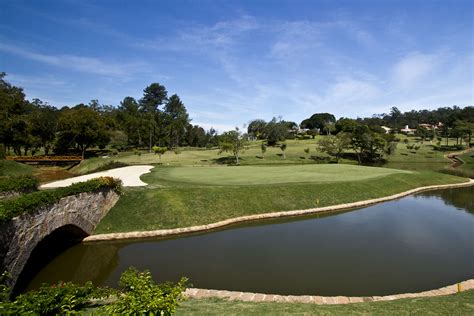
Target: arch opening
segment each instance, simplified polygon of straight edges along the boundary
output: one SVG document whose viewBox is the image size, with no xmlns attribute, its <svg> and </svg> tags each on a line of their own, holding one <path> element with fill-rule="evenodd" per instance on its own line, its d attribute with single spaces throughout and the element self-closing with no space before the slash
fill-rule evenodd
<svg viewBox="0 0 474 316">
<path fill-rule="evenodd" d="M 76 244 L 81 242 L 86 237 L 90 235 L 76 225 L 68 224 L 57 229 L 42 239 L 36 246 L 31 253 L 26 263 L 21 272 L 13 289 L 12 296 L 14 297 L 22 293 L 31 279 L 43 268 L 56 257 L 67 249 Z"/>
</svg>

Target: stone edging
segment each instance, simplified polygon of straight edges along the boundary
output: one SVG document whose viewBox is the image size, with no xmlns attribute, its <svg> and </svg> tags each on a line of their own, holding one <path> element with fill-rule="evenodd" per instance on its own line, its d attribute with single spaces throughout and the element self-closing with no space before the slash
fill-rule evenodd
<svg viewBox="0 0 474 316">
<path fill-rule="evenodd" d="M 206 225 L 193 226 L 181 228 L 146 231 L 138 231 L 122 233 L 115 233 L 92 235 L 87 237 L 82 241 L 87 242 L 132 239 L 136 239 L 167 236 L 178 235 L 207 231 L 238 223 L 266 219 L 307 215 L 323 212 L 339 211 L 351 208 L 355 208 L 392 200 L 423 191 L 430 190 L 452 188 L 462 187 L 474 185 L 474 179 L 469 179 L 469 181 L 464 183 L 440 185 L 435 185 L 416 188 L 403 192 L 389 196 L 367 200 L 318 208 L 267 213 L 244 216 L 233 218 Z"/>
<path fill-rule="evenodd" d="M 288 295 L 290 296 L 256 293 L 207 289 L 189 288 L 184 292 L 185 297 L 192 298 L 202 298 L 215 297 L 232 300 L 252 302 L 270 302 L 293 303 L 304 303 L 322 305 L 344 304 L 365 302 L 382 301 L 390 301 L 405 298 L 432 297 L 454 294 L 461 290 L 461 291 L 474 289 L 474 279 L 470 279 L 456 284 L 433 290 L 416 293 L 409 293 L 381 296 L 354 297 L 338 296 L 318 296 L 308 295 L 298 296 Z"/>
</svg>

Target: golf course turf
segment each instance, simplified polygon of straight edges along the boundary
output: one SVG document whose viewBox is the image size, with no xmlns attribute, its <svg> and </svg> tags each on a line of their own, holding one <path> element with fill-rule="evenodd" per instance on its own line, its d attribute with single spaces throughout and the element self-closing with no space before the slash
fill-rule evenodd
<svg viewBox="0 0 474 316">
<path fill-rule="evenodd" d="M 392 169 L 336 164 L 314 164 L 305 166 L 298 165 L 290 166 L 184 167 L 155 167 L 152 172 L 141 177 L 143 181 L 149 184 L 147 187 L 126 189 L 124 194 L 95 230 L 94 234 L 176 228 L 213 223 L 222 220 L 241 216 L 288 210 L 305 209 L 347 203 L 391 195 L 422 186 L 466 182 L 465 178 L 432 172 L 409 172 Z"/>
</svg>

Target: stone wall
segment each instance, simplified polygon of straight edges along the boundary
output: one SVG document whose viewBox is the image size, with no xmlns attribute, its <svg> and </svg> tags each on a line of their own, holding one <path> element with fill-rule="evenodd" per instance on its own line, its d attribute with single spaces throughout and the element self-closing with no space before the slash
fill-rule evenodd
<svg viewBox="0 0 474 316">
<path fill-rule="evenodd" d="M 102 191 L 91 193 L 83 193 L 76 195 L 64 197 L 56 203 L 47 207 L 41 208 L 33 212 L 26 213 L 14 218 L 13 220 L 0 226 L 0 271 L 7 271 L 12 275 L 11 285 L 14 285 L 26 263 L 31 253 L 40 241 L 57 229 L 67 225 L 73 225 L 78 227 L 88 235 L 90 235 L 100 221 L 116 203 L 120 196 L 112 190 L 102 190 Z"/>
</svg>

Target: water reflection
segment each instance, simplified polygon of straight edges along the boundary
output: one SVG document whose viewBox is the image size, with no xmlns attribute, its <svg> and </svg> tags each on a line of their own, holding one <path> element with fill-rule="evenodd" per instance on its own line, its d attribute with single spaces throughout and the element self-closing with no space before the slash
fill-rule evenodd
<svg viewBox="0 0 474 316">
<path fill-rule="evenodd" d="M 464 210 L 474 214 L 474 186 L 469 187 L 454 189 L 448 189 L 438 190 L 426 192 L 419 194 L 420 196 L 433 197 L 437 197 L 443 201 L 446 205 L 450 205 L 455 207 L 461 210 Z"/>
</svg>

